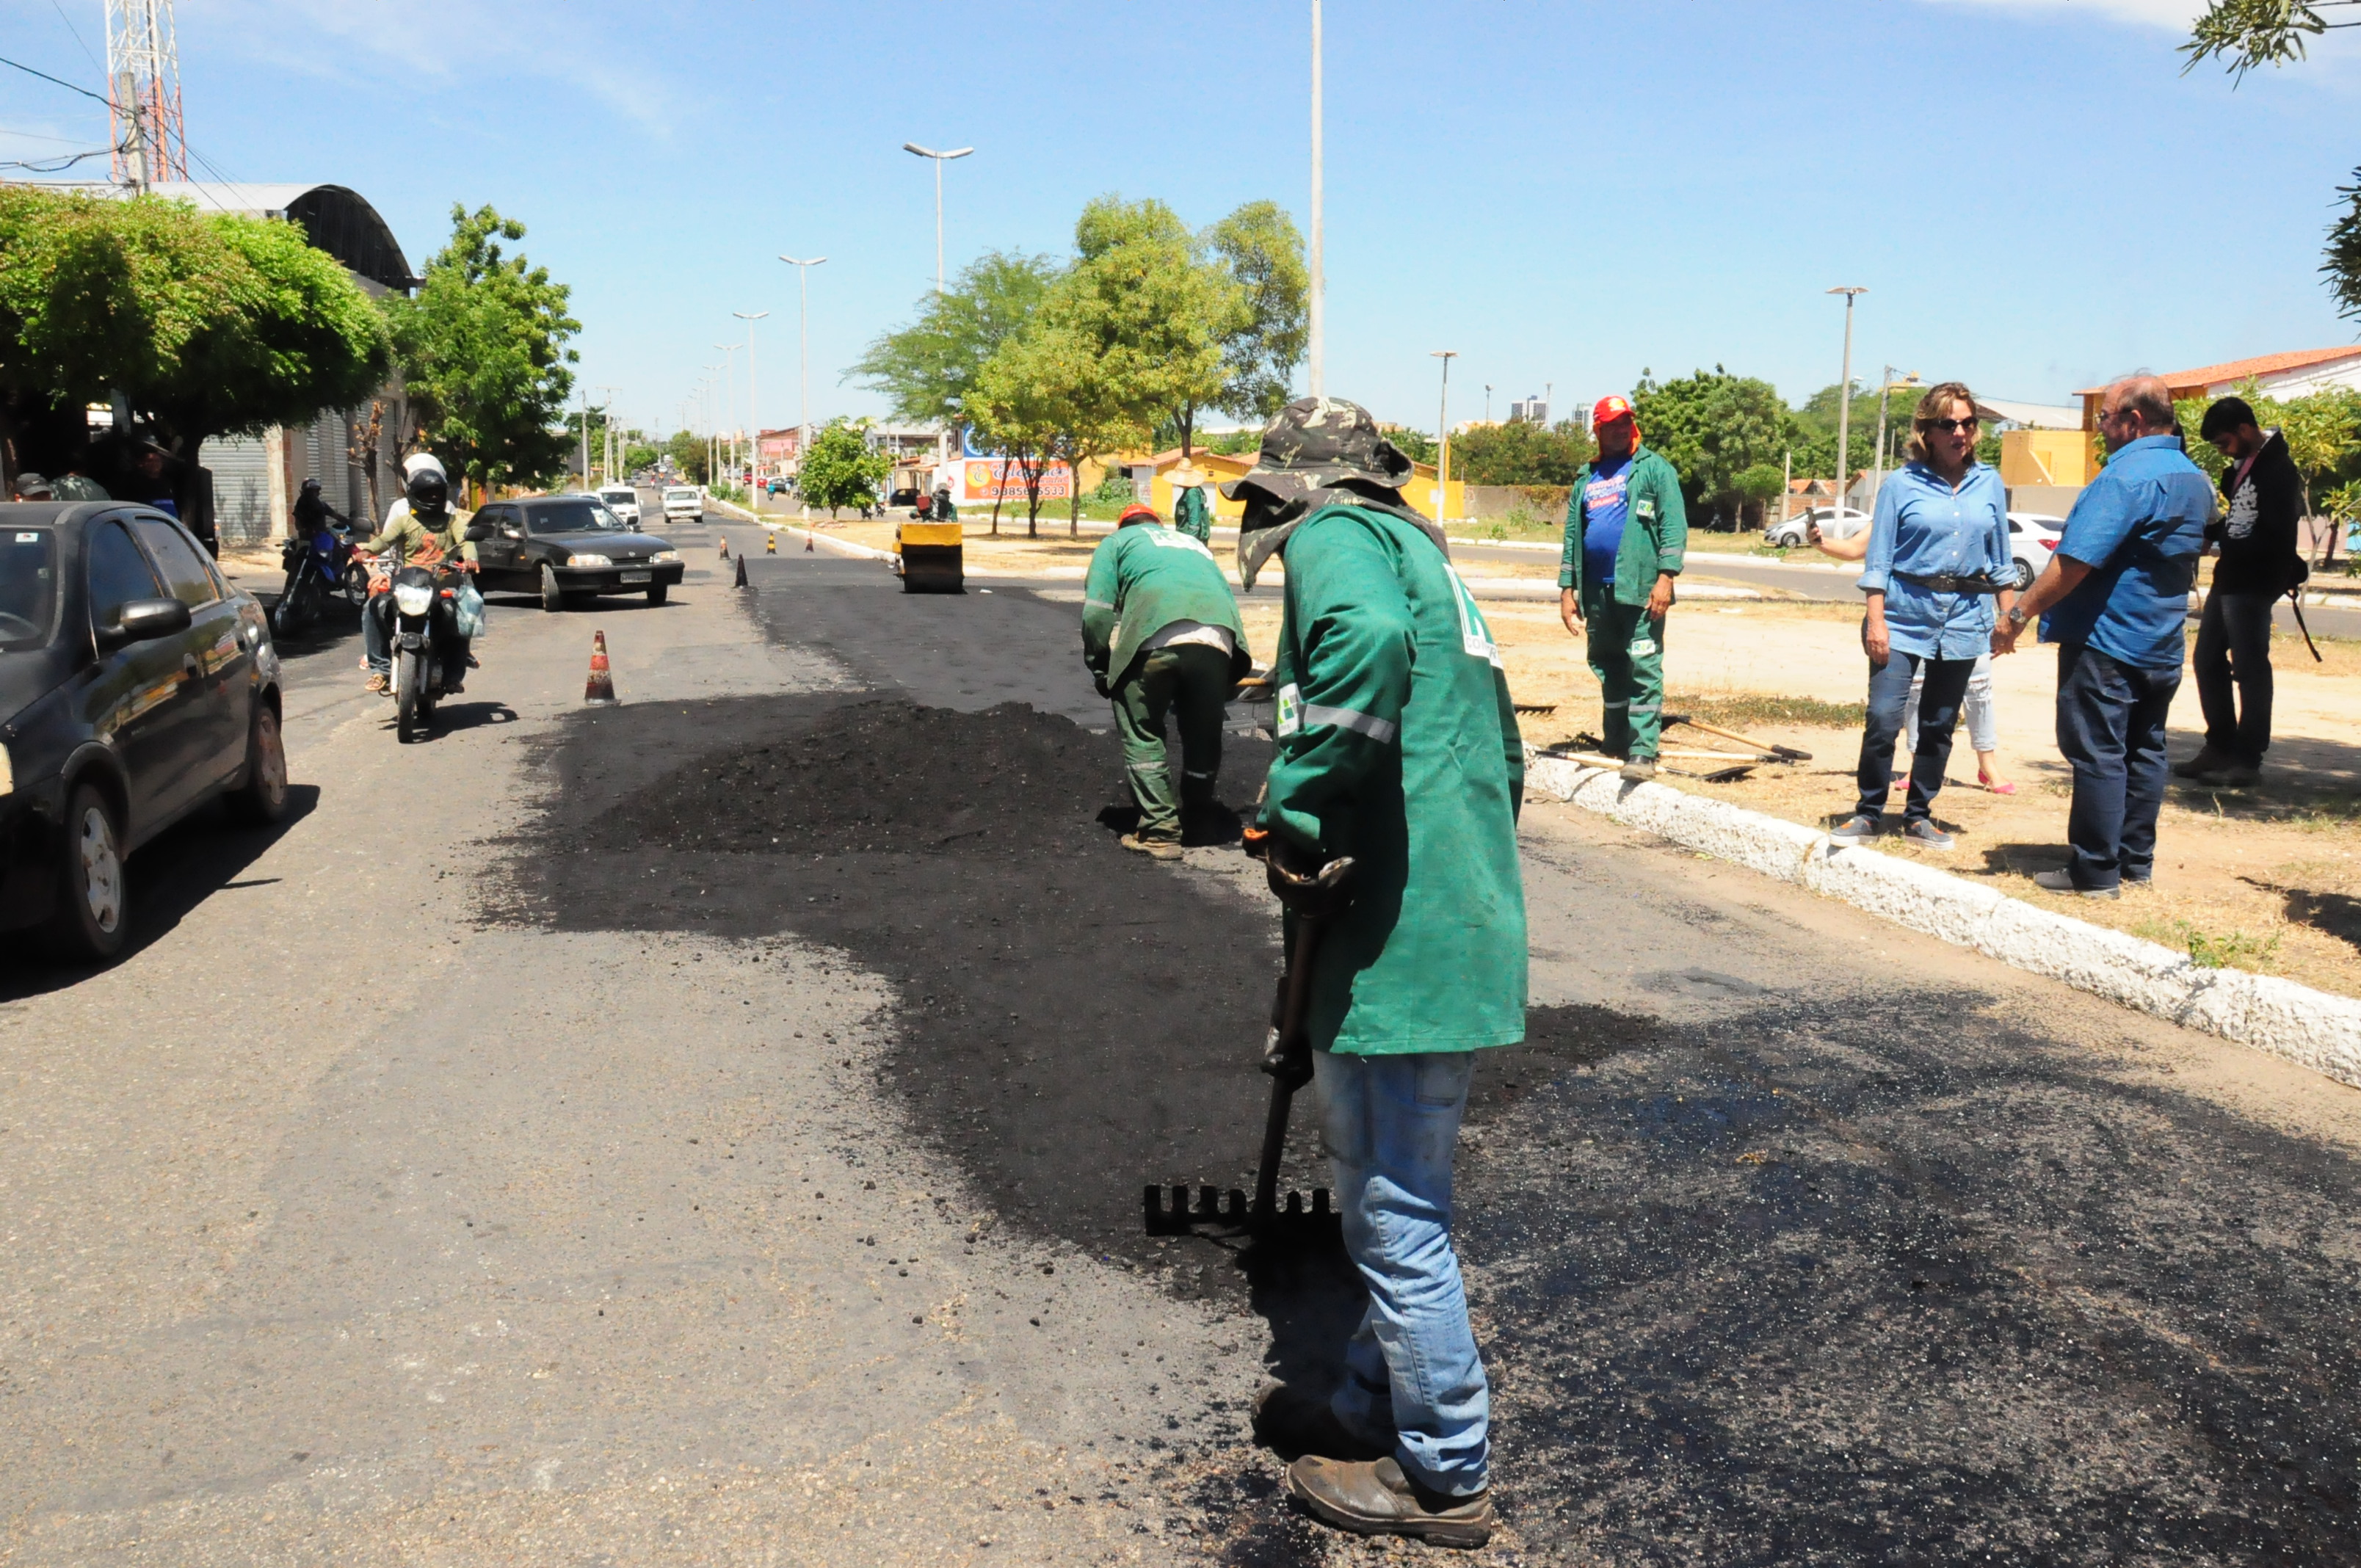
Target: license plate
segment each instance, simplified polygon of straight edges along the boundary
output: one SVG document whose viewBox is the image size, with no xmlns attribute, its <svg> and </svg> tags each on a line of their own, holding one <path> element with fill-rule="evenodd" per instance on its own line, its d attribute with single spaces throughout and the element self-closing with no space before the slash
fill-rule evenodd
<svg viewBox="0 0 2361 1568">
<path fill-rule="evenodd" d="M 623 571 L 620 579 L 623 584 L 648 583 L 652 580 L 652 573 L 648 571 Z"/>
</svg>

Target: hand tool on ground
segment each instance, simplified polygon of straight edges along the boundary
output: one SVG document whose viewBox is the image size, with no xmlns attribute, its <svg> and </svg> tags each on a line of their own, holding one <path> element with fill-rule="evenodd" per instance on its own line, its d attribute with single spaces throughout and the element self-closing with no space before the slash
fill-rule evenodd
<svg viewBox="0 0 2361 1568">
<path fill-rule="evenodd" d="M 2288 596 L 2293 616 L 2316 663 L 2323 662 L 2323 657 L 2312 641 L 2303 616 L 2300 587 L 2289 589 Z"/>
<path fill-rule="evenodd" d="M 1213 1183 L 1199 1184 L 1193 1207 L 1185 1183 L 1165 1189 L 1153 1183 L 1144 1189 L 1144 1227 L 1148 1234 L 1184 1234 L 1200 1224 L 1247 1230 L 1257 1238 L 1271 1237 L 1283 1227 L 1334 1225 L 1338 1220 L 1326 1188 L 1314 1189 L 1309 1196 L 1290 1190 L 1281 1202 L 1277 1185 L 1293 1094 L 1313 1077 L 1306 1019 L 1311 976 L 1326 920 L 1299 916 L 1287 966 L 1279 980 L 1259 1068 L 1273 1080 L 1253 1200 L 1235 1188 L 1223 1194 Z M 1355 864 L 1350 857 L 1341 857 L 1322 867 L 1318 881 L 1333 893 L 1349 881 Z"/>
<path fill-rule="evenodd" d="M 1736 762 L 1734 765 L 1705 773 L 1699 773 L 1659 762 L 1659 771 L 1705 782 L 1722 783 L 1738 782 L 1750 776 L 1754 768 L 1763 764 L 1754 759 Z M 1611 770 L 1620 769 L 1624 761 L 1598 751 L 1571 751 L 1551 747 L 1541 753 L 1559 760 L 1574 761 L 1587 765 Z"/>
<path fill-rule="evenodd" d="M 1666 714 L 1663 716 L 1663 725 L 1685 724 L 1711 735 L 1741 744 L 1780 760 L 1799 762 L 1812 760 L 1812 753 L 1798 749 L 1774 744 L 1706 723 L 1686 715 Z"/>
<path fill-rule="evenodd" d="M 1516 714 L 1532 716 L 1547 716 L 1555 714 L 1557 705 L 1554 703 L 1534 703 L 1512 702 L 1512 709 Z"/>
</svg>

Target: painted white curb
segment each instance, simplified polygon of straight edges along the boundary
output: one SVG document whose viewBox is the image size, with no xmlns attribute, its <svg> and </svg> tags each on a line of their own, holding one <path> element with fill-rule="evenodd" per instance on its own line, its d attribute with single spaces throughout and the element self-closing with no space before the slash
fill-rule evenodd
<svg viewBox="0 0 2361 1568">
<path fill-rule="evenodd" d="M 1826 832 L 1654 783 L 1626 784 L 1611 770 L 1536 754 L 1529 749 L 1525 787 L 1664 838 L 1687 848 L 1845 902 L 1873 915 L 2160 1018 L 2276 1054 L 2349 1085 L 2361 1087 L 2361 1001 L 2321 992 L 2290 981 L 2236 970 L 2199 968 L 2185 953 L 2034 905 L 1932 868 L 1831 840 Z"/>
</svg>

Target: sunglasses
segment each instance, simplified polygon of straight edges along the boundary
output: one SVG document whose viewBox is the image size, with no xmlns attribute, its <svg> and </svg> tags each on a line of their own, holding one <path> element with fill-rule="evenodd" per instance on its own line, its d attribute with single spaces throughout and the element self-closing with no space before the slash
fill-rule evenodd
<svg viewBox="0 0 2361 1568">
<path fill-rule="evenodd" d="M 1978 428 L 1980 422 L 1978 417 L 1971 416 L 1963 419 L 1937 419 L 1929 422 L 1929 427 L 1955 433 L 1962 433 Z"/>
</svg>

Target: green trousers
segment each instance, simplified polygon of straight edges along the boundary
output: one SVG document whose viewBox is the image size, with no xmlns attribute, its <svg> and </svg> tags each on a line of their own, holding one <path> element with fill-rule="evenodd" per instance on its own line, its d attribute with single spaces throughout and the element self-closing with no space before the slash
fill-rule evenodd
<svg viewBox="0 0 2361 1568">
<path fill-rule="evenodd" d="M 1114 713 L 1123 743 L 1126 776 L 1141 814 L 1137 836 L 1145 840 L 1178 843 L 1181 836 L 1180 809 L 1183 801 L 1191 805 L 1213 801 L 1220 760 L 1224 704 L 1230 689 L 1230 654 L 1218 648 L 1196 643 L 1156 649 L 1141 656 L 1114 695 Z M 1177 792 L 1168 755 L 1166 728 L 1168 715 L 1177 721 L 1181 751 L 1181 773 Z"/>
<path fill-rule="evenodd" d="M 1604 591 L 1587 591 L 1583 595 L 1587 661 L 1601 685 L 1605 750 L 1616 756 L 1654 758 L 1659 752 L 1663 707 L 1663 623 L 1648 620 L 1643 608 L 1618 604 Z"/>
</svg>

